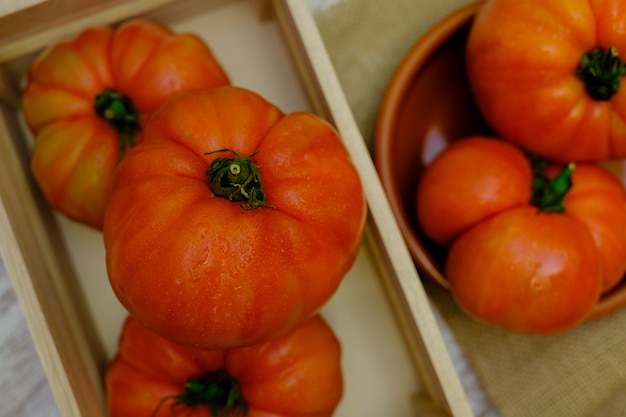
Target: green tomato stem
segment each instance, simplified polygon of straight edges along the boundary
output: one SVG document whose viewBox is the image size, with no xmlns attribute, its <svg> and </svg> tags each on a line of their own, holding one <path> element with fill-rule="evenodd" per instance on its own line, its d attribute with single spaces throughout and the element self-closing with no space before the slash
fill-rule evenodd
<svg viewBox="0 0 626 417">
<path fill-rule="evenodd" d="M 110 88 L 107 88 L 95 97 L 94 109 L 98 115 L 108 122 L 108 124 L 118 132 L 119 136 L 119 155 L 118 160 L 122 158 L 123 154 L 127 147 L 134 148 L 136 135 L 140 128 L 140 114 L 134 107 L 130 99 L 126 96 Z"/>
<path fill-rule="evenodd" d="M 616 47 L 611 47 L 607 49 L 595 48 L 582 56 L 577 69 L 577 76 L 581 79 L 585 86 L 587 92 L 595 101 L 608 101 L 620 89 L 621 80 L 626 73 L 626 65 L 620 57 Z"/>
<path fill-rule="evenodd" d="M 184 392 L 180 394 L 163 398 L 154 411 L 151 417 L 156 416 L 164 403 L 169 400 L 175 400 L 170 407 L 172 416 L 175 416 L 175 411 L 176 407 L 184 406 L 189 407 L 200 407 L 206 404 L 209 408 L 211 417 L 218 417 L 223 410 L 222 416 L 231 416 L 232 411 L 232 417 L 242 416 L 246 416 L 248 412 L 248 407 L 242 394 L 240 385 L 237 379 L 233 378 L 224 370 L 212 372 L 200 378 L 196 379 L 191 378 L 186 381 L 184 385 Z"/>
<path fill-rule="evenodd" d="M 545 161 L 540 159 L 531 157 L 531 164 L 533 168 L 533 176 L 531 204 L 535 206 L 542 212 L 565 212 L 565 207 L 563 202 L 565 197 L 572 187 L 572 177 L 575 167 L 575 163 L 569 163 L 561 170 L 557 176 L 551 179 L 544 175 Z"/>
<path fill-rule="evenodd" d="M 246 157 L 242 157 L 232 150 L 226 149 L 204 153 L 209 154 L 224 152 L 230 152 L 235 158 L 219 158 L 215 159 L 206 173 L 208 177 L 209 186 L 216 196 L 227 199 L 231 201 L 241 202 L 242 214 L 247 210 L 255 209 L 264 206 L 273 208 L 273 206 L 265 201 L 265 194 L 262 188 L 262 180 L 259 171 L 260 166 L 256 165 L 251 159 L 258 151 L 254 152 Z"/>
</svg>

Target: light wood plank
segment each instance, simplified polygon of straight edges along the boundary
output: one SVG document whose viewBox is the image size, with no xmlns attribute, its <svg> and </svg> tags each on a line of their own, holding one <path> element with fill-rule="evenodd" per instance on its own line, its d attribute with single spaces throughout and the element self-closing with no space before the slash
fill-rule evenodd
<svg viewBox="0 0 626 417">
<path fill-rule="evenodd" d="M 5 62 L 18 57 L 38 50 L 49 44 L 70 36 L 88 27 L 101 25 L 126 19 L 139 14 L 173 2 L 175 0 L 137 0 L 133 1 L 111 0 L 49 0 L 44 3 L 32 8 L 26 9 L 21 12 L 0 18 L 0 62 Z"/>
<path fill-rule="evenodd" d="M 0 0 L 0 17 L 7 16 L 28 8 L 35 6 L 49 0 Z"/>
<path fill-rule="evenodd" d="M 16 124 L 13 110 L 4 105 L 0 105 L 0 152 L 4 160 L 0 167 L 0 254 L 10 278 L 14 291 L 23 311 L 44 369 L 49 379 L 56 382 L 50 387 L 63 416 L 103 416 L 103 401 L 99 370 L 102 365 L 102 357 L 98 339 L 91 329 L 89 312 L 82 302 L 83 298 L 76 283 L 75 276 L 49 211 L 27 175 L 29 156 Z"/>
</svg>

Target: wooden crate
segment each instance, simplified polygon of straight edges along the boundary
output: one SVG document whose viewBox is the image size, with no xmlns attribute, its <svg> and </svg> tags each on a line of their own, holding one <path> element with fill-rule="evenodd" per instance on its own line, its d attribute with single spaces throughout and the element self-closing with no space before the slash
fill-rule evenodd
<svg viewBox="0 0 626 417">
<path fill-rule="evenodd" d="M 322 312 L 342 341 L 346 391 L 337 416 L 386 415 L 397 417 L 435 415 L 470 416 L 470 408 L 444 343 L 426 295 L 394 219 L 365 144 L 357 128 L 305 0 L 249 1 L 245 0 L 48 0 L 35 6 L 0 17 L 0 219 L 0 250 L 62 416 L 106 416 L 102 378 L 104 368 L 115 351 L 121 323 L 126 314 L 109 287 L 104 264 L 104 250 L 100 233 L 70 221 L 50 210 L 29 172 L 29 148 L 32 142 L 19 111 L 19 95 L 29 63 L 46 46 L 92 25 L 113 24 L 140 14 L 163 22 L 178 32 L 193 32 L 205 38 L 236 85 L 253 89 L 286 111 L 312 110 L 336 125 L 362 177 L 369 209 L 366 237 L 356 263 L 337 292 Z"/>
</svg>

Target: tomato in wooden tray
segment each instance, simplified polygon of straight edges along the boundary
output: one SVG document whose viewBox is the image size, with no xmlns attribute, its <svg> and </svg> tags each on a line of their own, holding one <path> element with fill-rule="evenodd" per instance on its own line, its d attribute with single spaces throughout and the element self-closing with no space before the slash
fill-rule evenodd
<svg viewBox="0 0 626 417">
<path fill-rule="evenodd" d="M 128 152 L 118 166 L 103 228 L 108 273 L 112 287 L 119 300 L 137 320 L 152 330 L 181 344 L 216 349 L 257 343 L 279 336 L 313 315 L 327 302 L 355 261 L 363 234 L 367 208 L 359 176 L 337 132 L 323 119 L 307 111 L 285 114 L 258 94 L 242 88 L 228 86 L 186 93 L 171 100 L 154 113 L 145 126 L 143 142 Z"/>
<path fill-rule="evenodd" d="M 150 331 L 130 317 L 124 323 L 117 354 L 109 365 L 105 375 L 108 408 L 111 417 L 181 417 L 234 416 L 263 417 L 312 416 L 323 417 L 332 415 L 342 396 L 343 390 L 343 377 L 341 367 L 341 346 L 333 331 L 319 314 L 280 338 L 257 345 L 227 350 L 212 350 L 196 349 L 177 344 Z"/>
<path fill-rule="evenodd" d="M 36 58 L 29 69 L 27 83 L 22 96 L 22 104 L 25 120 L 35 135 L 31 165 L 35 179 L 52 207 L 72 219 L 98 229 L 102 226 L 104 208 L 111 185 L 112 171 L 125 150 L 141 140 L 141 129 L 146 117 L 168 98 L 185 91 L 228 84 L 228 77 L 205 42 L 197 36 L 189 34 L 174 34 L 170 29 L 154 21 L 137 19 L 124 23 L 117 28 L 105 26 L 86 29 L 74 38 L 53 45 Z"/>
<path fill-rule="evenodd" d="M 597 301 L 601 293 L 609 290 L 621 280 L 626 270 L 626 193 L 622 184 L 610 172 L 596 165 L 584 164 L 553 165 L 523 153 L 511 143 L 495 138 L 476 136 L 454 142 L 437 156 L 426 168 L 417 189 L 417 217 L 422 231 L 448 249 L 444 272 L 450 284 L 452 294 L 461 307 L 470 314 L 488 323 L 521 333 L 549 334 L 568 330 L 582 321 Z"/>
<path fill-rule="evenodd" d="M 600 160 L 626 157 L 626 87 L 622 81 L 626 71 L 626 3 L 622 0 L 591 1 L 587 0 L 487 0 L 481 8 L 472 24 L 466 51 L 466 65 L 469 81 L 482 114 L 502 138 L 512 141 L 533 153 L 562 163 Z"/>
</svg>

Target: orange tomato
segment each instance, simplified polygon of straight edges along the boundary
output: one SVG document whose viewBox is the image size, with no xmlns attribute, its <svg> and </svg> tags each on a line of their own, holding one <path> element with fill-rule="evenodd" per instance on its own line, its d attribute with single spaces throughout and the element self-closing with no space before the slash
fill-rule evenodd
<svg viewBox="0 0 626 417">
<path fill-rule="evenodd" d="M 538 213 L 536 207 L 524 205 L 502 212 L 481 222 L 461 235 L 452 245 L 448 254 L 445 270 L 452 294 L 459 305 L 472 316 L 484 322 L 515 332 L 529 334 L 552 334 L 568 330 L 583 321 L 599 298 L 602 269 L 596 246 L 584 226 L 571 218 L 557 213 Z"/>
<path fill-rule="evenodd" d="M 248 417 L 331 416 L 343 394 L 343 379 L 340 360 L 341 346 L 329 325 L 319 316 L 315 316 L 282 337 L 259 345 L 226 350 L 213 350 L 195 349 L 180 345 L 156 335 L 131 318 L 126 319 L 119 342 L 118 352 L 107 368 L 105 376 L 107 401 L 111 417 L 195 417 L 244 415 Z"/>
<path fill-rule="evenodd" d="M 251 91 L 231 86 L 189 92 L 171 100 L 154 113 L 145 126 L 143 142 L 128 152 L 116 170 L 114 186 L 106 212 L 103 230 L 109 279 L 117 297 L 133 316 L 156 333 L 182 344 L 215 349 L 257 343 L 279 336 L 313 315 L 332 295 L 356 259 L 364 228 L 367 208 L 359 176 L 338 134 L 327 122 L 311 113 L 298 112 L 285 115 L 275 106 Z"/>
<path fill-rule="evenodd" d="M 463 231 L 480 221 L 503 210 L 528 203 L 531 198 L 532 171 L 528 160 L 518 149 L 503 141 L 487 137 L 471 137 L 473 138 L 456 141 L 453 145 L 446 148 L 429 164 L 421 176 L 416 195 L 416 216 L 423 231 L 427 236 L 440 245 L 447 246 Z"/>
<path fill-rule="evenodd" d="M 501 137 L 545 158 L 563 163 L 599 160 L 626 157 L 626 89 L 622 82 L 626 69 L 623 59 L 626 55 L 626 2 L 619 0 L 592 1 L 586 0 L 487 0 L 479 11 L 472 25 L 466 48 L 466 65 L 469 81 L 482 114 Z"/>
<path fill-rule="evenodd" d="M 51 206 L 72 219 L 95 228 L 101 228 L 105 204 L 110 190 L 112 173 L 123 151 L 141 139 L 141 128 L 146 117 L 168 98 L 185 91 L 228 84 L 228 78 L 209 48 L 199 37 L 187 34 L 175 34 L 162 24 L 147 20 L 133 20 L 116 27 L 97 27 L 86 29 L 74 38 L 54 44 L 35 59 L 29 70 L 27 84 L 22 95 L 22 107 L 25 118 L 35 137 L 32 152 L 31 168 L 37 182 Z"/>
<path fill-rule="evenodd" d="M 586 227 L 591 234 L 598 249 L 603 269 L 602 292 L 607 292 L 620 282 L 626 272 L 626 212 L 626 196 L 623 185 L 616 177 L 606 170 L 593 165 L 577 164 L 572 178 L 574 185 L 563 201 L 567 215 L 575 219 Z M 548 176 L 555 177 L 558 167 L 552 166 L 547 168 L 546 172 Z"/>
</svg>

